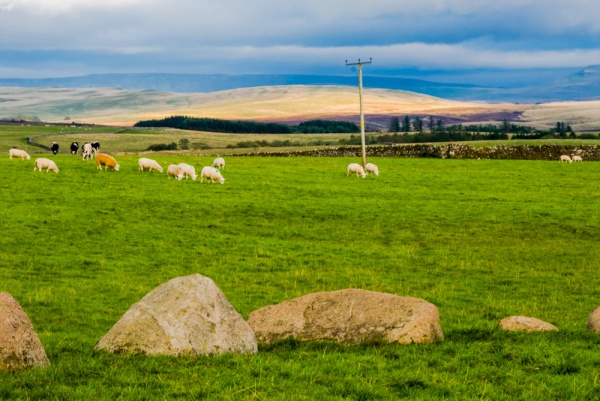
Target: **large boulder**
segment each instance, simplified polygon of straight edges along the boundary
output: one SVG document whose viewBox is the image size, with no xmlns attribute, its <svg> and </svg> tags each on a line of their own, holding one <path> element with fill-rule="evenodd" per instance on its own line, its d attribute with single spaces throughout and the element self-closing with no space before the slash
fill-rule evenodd
<svg viewBox="0 0 600 401">
<path fill-rule="evenodd" d="M 34 330 L 30 320 L 16 299 L 7 293 L 3 292 L 0 295 L 0 372 L 5 371 L 12 371 L 49 366 L 50 362 L 36 332 Z"/>
<path fill-rule="evenodd" d="M 531 332 L 554 331 L 558 331 L 557 327 L 551 324 L 536 318 L 521 316 L 511 316 L 501 320 L 498 325 L 502 329 L 508 331 L 524 331 Z"/>
<path fill-rule="evenodd" d="M 212 355 L 224 353 L 257 353 L 257 345 L 253 331 L 240 314 L 234 309 L 225 296 L 211 279 L 197 274 L 176 278 L 157 287 L 132 306 L 118 322 L 100 339 L 94 348 L 116 353 L 141 353 L 153 355 Z"/>
<path fill-rule="evenodd" d="M 313 293 L 275 305 L 267 306 L 250 313 L 248 322 L 255 332 L 258 341 L 268 343 L 290 338 L 307 341 L 331 340 L 346 344 L 356 344 L 369 341 L 380 340 L 404 344 L 417 343 L 430 343 L 443 340 L 443 334 L 440 325 L 438 309 L 435 305 L 421 299 L 356 289 L 347 289 L 338 291 Z"/>
<path fill-rule="evenodd" d="M 588 319 L 586 323 L 586 330 L 591 332 L 600 333 L 600 306 L 598 306 L 591 314 Z"/>
</svg>

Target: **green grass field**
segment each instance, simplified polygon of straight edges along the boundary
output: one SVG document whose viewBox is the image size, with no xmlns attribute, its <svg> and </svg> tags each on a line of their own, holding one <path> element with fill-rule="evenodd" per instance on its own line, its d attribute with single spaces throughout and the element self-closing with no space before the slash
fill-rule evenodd
<svg viewBox="0 0 600 401">
<path fill-rule="evenodd" d="M 351 134 L 233 134 L 170 129 L 146 129 L 142 130 L 128 129 L 124 130 L 114 127 L 97 127 L 45 126 L 0 126 L 0 152 L 7 152 L 14 145 L 32 154 L 48 152 L 45 149 L 27 144 L 27 137 L 33 137 L 34 141 L 48 146 L 55 141 L 60 143 L 60 154 L 68 154 L 70 142 L 77 141 L 80 145 L 89 141 L 100 141 L 102 151 L 112 153 L 118 152 L 133 153 L 146 151 L 149 145 L 177 143 L 182 139 L 188 139 L 191 150 L 178 150 L 179 153 L 199 155 L 230 154 L 245 153 L 257 151 L 293 151 L 320 147 L 338 146 L 341 139 L 348 140 Z M 458 142 L 476 147 L 502 145 L 545 145 L 596 146 L 600 145 L 600 140 L 569 139 L 559 140 L 513 140 Z M 284 148 L 278 147 L 270 147 L 249 149 L 245 148 L 232 149 L 227 146 L 249 141 L 265 141 L 269 142 L 289 140 L 294 146 Z M 382 135 L 380 133 L 367 133 L 366 137 Z M 207 145 L 210 149 L 201 149 L 200 144 Z"/>
<path fill-rule="evenodd" d="M 562 164 L 558 162 L 371 158 L 380 167 L 380 177 L 346 177 L 347 158 L 283 158 L 229 157 L 224 171 L 225 185 L 168 180 L 166 174 L 137 172 L 137 156 L 117 156 L 122 171 L 97 171 L 93 162 L 66 155 L 48 156 L 57 162 L 60 174 L 33 172 L 33 161 L 9 160 L 5 154 L 0 159 L 0 291 L 10 292 L 28 313 L 53 365 L 49 369 L 0 374 L 0 399 L 258 399 L 262 400 L 515 399 L 600 399 L 600 336 L 584 331 L 587 318 L 600 303 L 600 248 L 597 241 L 600 235 L 600 163 Z M 359 288 L 421 298 L 438 305 L 445 341 L 439 344 L 406 346 L 376 343 L 357 346 L 289 341 L 270 346 L 260 345 L 258 355 L 185 358 L 111 355 L 91 349 L 130 306 L 162 282 L 194 272 L 211 277 L 243 316 L 258 308 L 317 291 Z M 512 315 L 534 316 L 559 326 L 559 333 L 529 334 L 502 333 L 495 327 L 500 319 Z M 185 161 L 199 168 L 210 163 L 213 157 L 155 156 L 162 165 Z"/>
</svg>

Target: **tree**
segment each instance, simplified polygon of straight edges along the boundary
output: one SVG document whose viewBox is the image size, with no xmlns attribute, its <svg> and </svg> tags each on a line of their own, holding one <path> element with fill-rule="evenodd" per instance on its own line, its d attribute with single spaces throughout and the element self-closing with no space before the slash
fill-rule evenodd
<svg viewBox="0 0 600 401">
<path fill-rule="evenodd" d="M 406 133 L 410 132 L 411 128 L 411 124 L 410 119 L 408 115 L 406 115 L 402 123 L 402 131 Z"/>
<path fill-rule="evenodd" d="M 396 116 L 392 117 L 390 121 L 389 132 L 393 132 L 396 133 L 400 131 L 400 125 L 398 117 L 394 117 Z"/>
<path fill-rule="evenodd" d="M 435 124 L 434 120 L 432 116 L 430 116 L 429 119 L 428 127 L 430 131 L 434 131 L 435 129 Z"/>
<path fill-rule="evenodd" d="M 421 120 L 419 116 L 416 116 L 413 122 L 413 125 L 414 131 L 421 132 L 423 132 L 423 120 Z"/>
<path fill-rule="evenodd" d="M 508 133 L 510 129 L 510 125 L 507 119 L 503 119 L 502 124 L 502 128 L 501 128 L 503 133 L 507 134 Z"/>
<path fill-rule="evenodd" d="M 562 138 L 566 138 L 568 130 L 566 129 L 565 124 L 564 122 L 558 122 L 557 121 L 555 130 L 559 137 L 560 136 Z"/>
<path fill-rule="evenodd" d="M 181 138 L 179 141 L 179 145 L 180 149 L 184 150 L 188 150 L 190 145 L 190 141 L 186 138 Z"/>
</svg>

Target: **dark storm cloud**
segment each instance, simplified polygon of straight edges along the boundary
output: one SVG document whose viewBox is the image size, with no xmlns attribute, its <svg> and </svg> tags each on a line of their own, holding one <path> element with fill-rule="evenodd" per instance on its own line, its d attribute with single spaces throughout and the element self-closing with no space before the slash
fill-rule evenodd
<svg viewBox="0 0 600 401">
<path fill-rule="evenodd" d="M 600 49 L 597 45 L 600 34 L 600 3 L 585 0 L 561 1 L 500 0 L 492 1 L 452 0 L 390 1 L 383 0 L 359 1 L 308 0 L 284 2 L 227 0 L 216 1 L 196 0 L 0 0 L 0 55 L 21 54 L 23 58 L 0 57 L 0 76 L 26 76 L 62 73 L 66 75 L 113 71 L 194 72 L 259 72 L 344 71 L 343 59 L 372 56 L 380 69 L 391 71 L 404 68 L 437 69 L 512 69 L 565 68 L 600 63 Z"/>
</svg>

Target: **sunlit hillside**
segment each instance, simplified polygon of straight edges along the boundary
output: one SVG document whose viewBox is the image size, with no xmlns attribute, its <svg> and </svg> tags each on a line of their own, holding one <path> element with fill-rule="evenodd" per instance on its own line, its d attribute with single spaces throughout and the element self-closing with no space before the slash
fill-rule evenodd
<svg viewBox="0 0 600 401">
<path fill-rule="evenodd" d="M 80 122 L 113 125 L 131 125 L 140 120 L 165 118 L 172 115 L 268 121 L 301 121 L 314 118 L 357 120 L 359 113 L 358 88 L 343 86 L 300 86 L 275 86 L 240 89 L 208 93 L 176 93 L 149 91 L 113 89 L 12 88 L 0 88 L 0 118 L 11 118 L 22 115 L 34 115 L 44 122 Z M 594 129 L 600 128 L 600 109 L 598 101 L 530 104 L 468 102 L 453 101 L 401 90 L 365 89 L 364 94 L 364 110 L 367 122 L 384 127 L 391 116 L 418 115 L 422 117 L 446 117 L 458 122 L 498 122 L 505 118 L 513 122 L 543 127 L 552 127 L 556 121 L 567 121 L 575 130 Z"/>
</svg>

